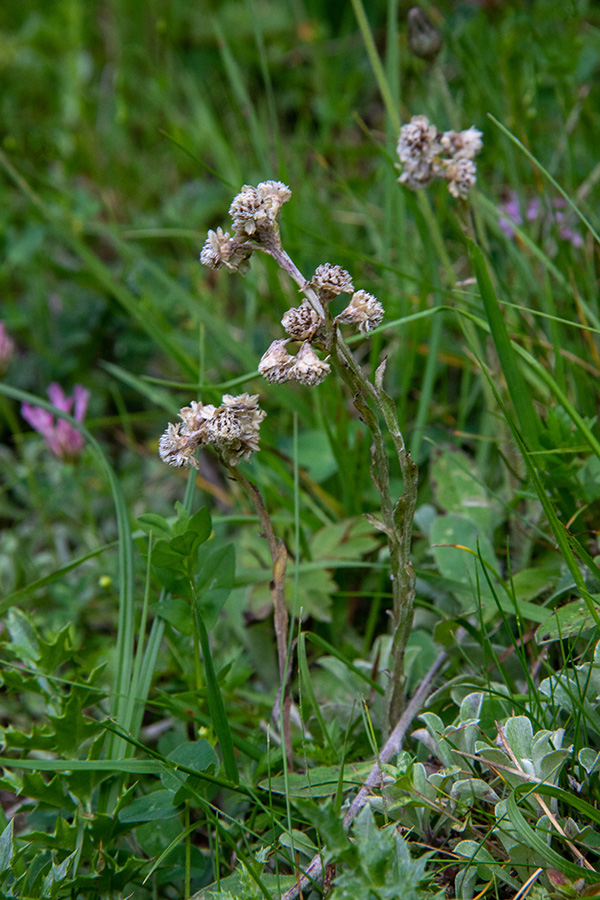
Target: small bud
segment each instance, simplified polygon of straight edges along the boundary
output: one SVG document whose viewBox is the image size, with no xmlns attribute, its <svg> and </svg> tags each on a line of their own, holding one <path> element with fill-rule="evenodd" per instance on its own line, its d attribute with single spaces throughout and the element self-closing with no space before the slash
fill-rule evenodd
<svg viewBox="0 0 600 900">
<path fill-rule="evenodd" d="M 408 43 L 410 51 L 417 57 L 431 61 L 438 55 L 442 45 L 442 36 L 432 23 L 424 11 L 417 6 L 408 11 Z"/>
<path fill-rule="evenodd" d="M 288 335 L 295 340 L 303 341 L 312 339 L 324 323 L 323 318 L 307 303 L 303 303 L 300 307 L 291 309 L 286 312 L 283 317 L 281 323 Z"/>
<path fill-rule="evenodd" d="M 259 363 L 258 368 L 259 373 L 269 382 L 275 384 L 280 384 L 286 382 L 290 377 L 290 371 L 295 362 L 295 358 L 289 354 L 285 348 L 289 342 L 288 339 L 274 340 L 263 355 Z"/>
<path fill-rule="evenodd" d="M 290 377 L 307 386 L 314 386 L 322 383 L 330 371 L 330 365 L 320 359 L 309 343 L 305 343 L 301 348 L 296 356 L 295 361 L 290 373 Z"/>
</svg>

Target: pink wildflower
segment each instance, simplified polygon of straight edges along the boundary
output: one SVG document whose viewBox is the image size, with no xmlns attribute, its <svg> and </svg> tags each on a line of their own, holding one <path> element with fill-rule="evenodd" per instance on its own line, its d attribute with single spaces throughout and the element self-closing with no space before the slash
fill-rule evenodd
<svg viewBox="0 0 600 900">
<path fill-rule="evenodd" d="M 73 461 L 81 455 L 84 445 L 84 439 L 81 433 L 65 420 L 57 418 L 44 409 L 24 403 L 21 408 L 21 413 L 30 426 L 42 436 L 46 445 L 58 458 L 68 461 Z M 89 391 L 80 385 L 75 385 L 73 397 L 67 397 L 58 383 L 52 383 L 48 389 L 48 395 L 51 402 L 57 410 L 68 413 L 74 408 L 73 416 L 77 422 L 83 422 L 89 401 Z"/>
</svg>

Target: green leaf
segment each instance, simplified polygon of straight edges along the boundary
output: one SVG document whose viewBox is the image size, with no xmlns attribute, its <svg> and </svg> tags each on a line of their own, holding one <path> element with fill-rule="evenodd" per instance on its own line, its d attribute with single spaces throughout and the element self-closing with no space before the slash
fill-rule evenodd
<svg viewBox="0 0 600 900">
<path fill-rule="evenodd" d="M 224 605 L 228 598 L 235 581 L 235 548 L 233 544 L 227 544 L 208 553 L 201 553 L 200 563 L 195 573 L 195 583 L 199 606 L 206 627 L 209 631 L 213 628 Z"/>
<path fill-rule="evenodd" d="M 471 259 L 490 329 L 498 355 L 500 364 L 515 411 L 523 438 L 529 450 L 537 449 L 539 442 L 538 437 L 542 429 L 542 424 L 534 407 L 530 392 L 521 371 L 515 350 L 512 345 L 500 307 L 487 268 L 483 254 L 479 247 L 467 238 Z"/>
<path fill-rule="evenodd" d="M 239 775 L 232 736 L 212 658 L 208 636 L 202 616 L 196 604 L 195 612 L 198 634 L 204 662 L 209 709 L 213 727 L 219 741 L 226 776 L 235 785 L 239 784 Z"/>
<path fill-rule="evenodd" d="M 207 772 L 214 775 L 219 771 L 219 760 L 215 751 L 211 744 L 203 738 L 193 742 L 188 742 L 180 745 L 168 755 L 167 759 L 175 763 L 179 763 L 198 772 Z M 161 774 L 161 781 L 166 789 L 175 792 L 187 781 L 194 777 L 186 773 L 170 769 Z"/>
<path fill-rule="evenodd" d="M 559 608 L 536 629 L 535 639 L 538 644 L 544 644 L 578 635 L 596 626 L 596 620 L 589 608 L 589 604 L 582 599 L 578 599 Z M 592 594 L 592 599 L 599 602 L 600 594 Z M 595 605 L 596 614 L 600 614 L 600 605 Z"/>
<path fill-rule="evenodd" d="M 266 790 L 270 790 L 274 793 L 287 795 L 292 797 L 311 798 L 331 796 L 336 792 L 339 781 L 340 767 L 335 765 L 330 767 L 317 767 L 310 769 L 305 774 L 295 773 L 289 773 L 285 776 L 275 776 L 263 781 L 260 786 Z M 348 790 L 362 786 L 359 776 L 345 777 L 342 786 L 342 790 Z"/>
<path fill-rule="evenodd" d="M 173 792 L 165 789 L 160 789 L 149 794 L 137 798 L 126 807 L 118 812 L 118 820 L 124 823 L 156 821 L 172 817 L 177 814 L 177 808 L 173 806 Z"/>
<path fill-rule="evenodd" d="M 13 829 L 14 831 L 14 819 L 11 819 L 0 836 L 0 874 L 10 870 L 15 851 Z"/>
<path fill-rule="evenodd" d="M 192 613 L 189 603 L 180 598 L 167 595 L 157 605 L 157 615 L 166 621 L 183 634 L 187 635 L 191 635 L 193 630 L 192 623 Z"/>
<path fill-rule="evenodd" d="M 6 623 L 11 639 L 11 650 L 23 661 L 30 662 L 35 662 L 39 659 L 40 653 L 39 642 L 37 632 L 26 614 L 16 607 L 10 609 L 6 617 Z"/>
<path fill-rule="evenodd" d="M 454 583 L 454 592 L 461 601 L 467 611 L 471 611 L 476 607 L 478 594 L 486 600 L 491 600 L 492 595 L 478 558 L 478 553 L 491 569 L 490 575 L 498 571 L 498 563 L 492 546 L 488 538 L 474 521 L 458 514 L 450 513 L 435 518 L 432 524 L 429 537 L 432 545 L 432 551 L 437 567 L 444 578 Z"/>
<path fill-rule="evenodd" d="M 151 513 L 141 515 L 137 518 L 136 522 L 139 528 L 147 534 L 151 534 L 156 538 L 162 538 L 168 540 L 173 536 L 173 530 L 170 524 L 163 516 Z"/>
<path fill-rule="evenodd" d="M 497 506 L 490 498 L 482 478 L 474 467 L 473 460 L 464 453 L 454 448 L 435 448 L 432 454 L 430 471 L 431 483 L 437 505 L 445 512 L 451 512 L 460 514 L 476 523 L 483 534 L 490 537 L 500 518 Z"/>
</svg>

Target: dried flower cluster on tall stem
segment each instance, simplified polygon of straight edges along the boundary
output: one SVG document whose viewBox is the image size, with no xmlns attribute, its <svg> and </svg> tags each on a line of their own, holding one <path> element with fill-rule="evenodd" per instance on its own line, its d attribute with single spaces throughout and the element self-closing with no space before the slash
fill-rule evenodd
<svg viewBox="0 0 600 900">
<path fill-rule="evenodd" d="M 402 126 L 397 147 L 398 154 L 403 170 L 398 180 L 413 191 L 428 186 L 435 178 L 448 181 L 448 190 L 455 198 L 465 198 L 476 182 L 476 167 L 474 159 L 482 147 L 482 133 L 474 127 L 458 132 L 454 131 L 440 132 L 423 114 L 412 117 L 410 122 Z"/>
<path fill-rule="evenodd" d="M 338 265 L 323 263 L 308 280 L 283 248 L 277 218 L 282 205 L 291 198 L 291 190 L 281 182 L 267 181 L 254 187 L 245 185 L 229 207 L 233 225 L 232 234 L 219 229 L 209 232 L 200 257 L 202 264 L 215 269 L 223 267 L 244 274 L 254 252 L 268 253 L 295 282 L 304 296 L 301 304 L 285 312 L 280 322 L 286 335 L 273 341 L 260 359 L 259 372 L 272 384 L 294 381 L 307 386 L 318 386 L 334 368 L 352 393 L 357 412 L 372 434 L 372 477 L 381 497 L 381 514 L 367 516 L 374 526 L 385 534 L 389 545 L 393 601 L 392 616 L 392 646 L 387 697 L 387 727 L 391 731 L 404 706 L 404 653 L 412 622 L 415 578 L 410 559 L 412 527 L 417 494 L 417 470 L 404 443 L 393 402 L 383 390 L 385 359 L 378 368 L 374 384 L 366 377 L 342 335 L 341 327 L 350 326 L 365 336 L 380 324 L 385 313 L 380 301 L 364 289 L 355 290 L 351 275 Z M 285 684 L 287 615 L 283 603 L 283 581 L 285 573 L 285 548 L 275 537 L 268 515 L 257 488 L 232 467 L 258 447 L 258 426 L 264 414 L 259 410 L 256 397 L 243 396 L 236 398 L 223 397 L 223 406 L 217 409 L 194 402 L 180 411 L 181 423 L 170 425 L 160 441 L 160 456 L 171 465 L 197 465 L 194 454 L 198 448 L 212 443 L 227 468 L 244 488 L 255 507 L 269 543 L 274 569 L 273 592 L 281 681 Z M 404 494 L 397 500 L 392 499 L 388 456 L 383 432 L 387 431 L 391 437 L 404 483 Z M 349 295 L 344 308 L 336 315 L 331 309 L 340 296 Z"/>
</svg>

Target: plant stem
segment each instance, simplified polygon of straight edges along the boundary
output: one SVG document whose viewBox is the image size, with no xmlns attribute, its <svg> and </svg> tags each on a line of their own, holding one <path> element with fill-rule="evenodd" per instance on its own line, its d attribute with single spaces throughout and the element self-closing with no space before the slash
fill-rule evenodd
<svg viewBox="0 0 600 900">
<path fill-rule="evenodd" d="M 377 370 L 374 384 L 363 374 L 344 340 L 338 334 L 332 344 L 332 354 L 337 361 L 341 377 L 354 394 L 354 405 L 373 436 L 371 473 L 373 481 L 380 495 L 382 518 L 368 517 L 375 526 L 386 534 L 389 545 L 393 603 L 392 614 L 392 630 L 391 671 L 386 694 L 386 710 L 388 730 L 398 719 L 404 706 L 404 655 L 412 623 L 415 592 L 415 576 L 410 557 L 413 523 L 418 491 L 418 470 L 405 446 L 393 402 L 383 389 L 384 361 Z M 373 405 L 380 414 L 392 439 L 403 479 L 404 493 L 394 504 L 390 493 L 389 464 L 383 434 Z"/>
<path fill-rule="evenodd" d="M 273 717 L 278 720 L 278 712 L 280 705 L 282 709 L 283 732 L 282 737 L 288 759 L 288 764 L 291 769 L 293 760 L 291 744 L 290 715 L 290 703 L 288 699 L 287 656 L 288 614 L 285 599 L 285 579 L 287 560 L 287 551 L 284 543 L 275 535 L 272 523 L 259 489 L 236 468 L 222 461 L 230 476 L 240 484 L 256 511 L 268 544 L 273 566 L 273 578 L 270 588 L 274 609 L 274 623 L 276 636 L 280 682 L 280 687 Z"/>
</svg>

